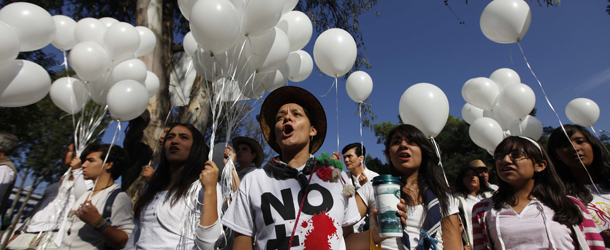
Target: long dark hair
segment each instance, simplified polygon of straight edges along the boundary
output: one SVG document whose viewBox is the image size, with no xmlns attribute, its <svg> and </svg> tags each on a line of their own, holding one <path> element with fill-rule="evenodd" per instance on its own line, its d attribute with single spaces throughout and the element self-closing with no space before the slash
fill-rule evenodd
<svg viewBox="0 0 610 250">
<path fill-rule="evenodd" d="M 456 178 L 454 184 L 455 192 L 460 193 L 466 197 L 469 193 L 470 195 L 470 190 L 465 186 L 463 180 L 468 172 L 472 172 L 476 175 L 475 176 L 479 181 L 480 186 L 476 193 L 479 195 L 483 194 L 485 192 L 493 192 L 493 189 L 489 188 L 487 183 L 484 179 L 479 177 L 477 173 L 476 168 L 472 167 L 466 167 L 461 169 Z"/>
<path fill-rule="evenodd" d="M 191 132 L 193 141 L 190 152 L 178 181 L 169 189 L 165 202 L 171 197 L 171 201 L 172 205 L 185 196 L 192 183 L 198 179 L 201 172 L 204 168 L 204 165 L 207 160 L 208 148 L 205 143 L 204 137 L 199 130 L 190 124 L 176 124 L 169 129 L 168 134 L 174 127 L 181 126 L 186 128 Z M 166 157 L 164 147 L 161 151 L 161 157 L 156 172 L 147 188 L 142 196 L 135 204 L 134 215 L 138 218 L 145 207 L 153 200 L 155 195 L 169 185 L 171 181 L 170 164 Z M 167 140 L 167 135 L 163 142 L 164 146 Z"/>
<path fill-rule="evenodd" d="M 443 176 L 443 172 L 441 168 L 438 164 L 439 160 L 432 145 L 425 135 L 418 129 L 412 125 L 404 124 L 393 129 L 389 132 L 385 142 L 385 153 L 388 163 L 391 167 L 391 173 L 395 176 L 403 177 L 403 174 L 398 171 L 393 165 L 390 158 L 390 144 L 393 137 L 397 134 L 410 143 L 417 145 L 421 149 L 422 161 L 418 171 L 417 183 L 419 190 L 419 196 L 424 202 L 423 206 L 427 213 L 426 194 L 426 189 L 430 189 L 438 198 L 443 216 L 447 216 L 449 208 L 450 190 Z M 402 192 L 402 197 L 408 205 L 417 203 L 409 194 Z M 406 184 L 406 179 L 402 177 L 401 181 L 403 185 Z"/>
<path fill-rule="evenodd" d="M 581 212 L 578 206 L 569 199 L 566 193 L 565 188 L 546 152 L 541 148 L 536 147 L 532 142 L 527 139 L 516 136 L 511 136 L 506 138 L 496 147 L 495 152 L 505 153 L 507 154 L 516 149 L 522 151 L 525 157 L 531 160 L 535 164 L 546 162 L 547 164 L 546 168 L 540 172 L 535 172 L 533 177 L 535 181 L 533 189 L 530 194 L 530 197 L 534 197 L 544 204 L 552 209 L 555 213 L 553 220 L 559 223 L 569 226 L 581 224 L 583 220 Z M 515 196 L 515 190 L 507 183 L 499 178 L 499 188 L 492 197 L 494 204 L 494 209 L 499 210 L 506 205 L 513 206 L 517 204 L 517 199 Z"/>
<path fill-rule="evenodd" d="M 568 195 L 575 196 L 585 203 L 591 202 L 593 198 L 590 190 L 582 183 L 577 180 L 572 172 L 572 169 L 559 159 L 556 150 L 560 148 L 571 147 L 570 139 L 567 138 L 560 126 L 551 133 L 548 144 L 549 156 L 557 168 L 557 172 L 563 181 L 566 187 Z M 610 190 L 610 156 L 603 143 L 595 136 L 585 128 L 581 126 L 568 124 L 563 126 L 570 138 L 574 133 L 579 132 L 585 137 L 593 149 L 594 154 L 592 163 L 589 167 L 590 174 L 600 180 L 599 185 L 604 189 Z"/>
</svg>

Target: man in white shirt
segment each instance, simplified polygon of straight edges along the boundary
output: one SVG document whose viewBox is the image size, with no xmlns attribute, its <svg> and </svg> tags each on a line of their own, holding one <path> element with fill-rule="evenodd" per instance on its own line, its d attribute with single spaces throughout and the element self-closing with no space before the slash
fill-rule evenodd
<svg viewBox="0 0 610 250">
<path fill-rule="evenodd" d="M 16 177 L 17 171 L 13 164 L 8 156 L 17 148 L 18 144 L 17 137 L 11 134 L 7 133 L 0 133 L 0 199 L 2 199 L 0 205 L 0 224 L 4 220 L 3 216 L 6 211 L 7 207 L 7 201 L 10 195 L 14 185 Z"/>
<path fill-rule="evenodd" d="M 469 165 L 474 168 L 476 169 L 477 173 L 482 180 L 483 178 L 486 184 L 487 182 L 488 187 L 495 191 L 498 189 L 498 186 L 489 182 L 489 170 L 492 168 L 487 166 L 486 165 L 482 160 L 478 159 L 471 161 Z"/>
<path fill-rule="evenodd" d="M 127 163 L 127 155 L 121 147 L 95 143 L 88 146 L 82 154 L 85 160 L 82 166 L 84 179 L 96 180 L 94 188 L 81 196 L 75 203 L 68 215 L 66 223 L 67 230 L 63 232 L 64 236 L 60 249 L 104 249 L 108 247 L 116 249 L 123 249 L 134 227 L 131 209 L 132 207 L 131 200 L 114 181 L 119 178 Z"/>
<path fill-rule="evenodd" d="M 225 160 L 225 165 L 228 158 L 231 157 L 236 164 L 236 172 L 240 180 L 247 174 L 256 169 L 260 168 L 264 158 L 263 150 L 261 146 L 256 140 L 246 137 L 236 137 L 232 139 L 232 143 L 236 150 L 236 152 L 233 152 L 233 148 L 231 146 L 227 146 L 224 152 Z"/>
<path fill-rule="evenodd" d="M 365 147 L 359 143 L 353 143 L 344 147 L 342 151 L 344 164 L 349 171 L 348 175 L 351 183 L 356 189 L 357 194 L 356 198 L 362 218 L 359 222 L 354 225 L 354 232 L 362 232 L 368 230 L 368 222 L 369 220 L 368 215 L 373 207 L 369 206 L 375 202 L 374 191 L 370 181 L 379 174 L 368 169 L 364 165 L 364 159 L 366 152 Z"/>
</svg>

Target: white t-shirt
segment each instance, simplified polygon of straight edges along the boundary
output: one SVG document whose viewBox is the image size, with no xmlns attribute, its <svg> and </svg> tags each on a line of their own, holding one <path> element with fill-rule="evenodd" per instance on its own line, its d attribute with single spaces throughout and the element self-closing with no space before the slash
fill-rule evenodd
<svg viewBox="0 0 610 250">
<path fill-rule="evenodd" d="M 245 176 L 241 183 L 234 199 L 222 219 L 222 223 L 233 230 L 256 239 L 256 244 L 259 249 L 287 249 L 295 224 L 303 194 L 299 195 L 301 188 L 299 182 L 295 179 L 280 180 L 268 175 L 264 169 L 257 169 Z M 342 195 L 343 182 L 327 182 L 320 179 L 314 172 L 309 187 L 309 191 L 304 203 L 302 212 L 298 221 L 291 249 L 326 249 L 345 250 L 342 227 L 351 226 L 358 221 L 360 217 L 354 197 L 347 198 Z M 343 179 L 347 181 L 347 175 L 343 174 Z"/>
<path fill-rule="evenodd" d="M 0 198 L 1 200 L 4 196 L 6 192 L 10 192 L 13 190 L 9 190 L 9 187 L 15 178 L 15 174 L 16 174 L 9 166 L 5 165 L 0 165 Z"/>
<path fill-rule="evenodd" d="M 521 249 L 525 250 L 536 249 L 552 249 L 548 238 L 552 238 L 555 249 L 576 249 L 577 247 L 571 236 L 572 233 L 570 228 L 553 220 L 554 211 L 534 198 L 520 213 L 515 212 L 511 207 L 506 206 L 499 211 L 492 209 L 487 224 L 493 244 L 496 249 Z"/>
<path fill-rule="evenodd" d="M 587 203 L 587 208 L 591 215 L 592 219 L 595 223 L 600 232 L 605 230 L 610 229 L 610 191 L 602 189 L 598 184 L 599 192 L 591 185 L 586 185 L 591 191 L 593 195 L 593 199 L 588 205 Z"/>
<path fill-rule="evenodd" d="M 420 230 L 423 229 L 423 225 L 425 217 L 424 213 L 424 209 L 423 205 L 419 205 L 415 206 L 408 206 L 407 213 L 407 225 L 406 230 L 409 236 L 410 244 L 413 250 L 419 243 L 421 239 Z M 381 242 L 382 249 L 403 250 L 403 245 L 401 241 L 401 236 L 396 238 L 389 238 Z M 450 194 L 449 199 L 449 207 L 447 216 L 455 214 L 459 212 L 458 206 L 454 198 Z M 435 236 L 438 241 L 437 248 L 439 250 L 443 250 L 442 230 L 439 230 Z M 374 202 L 373 207 L 376 206 Z"/>
<path fill-rule="evenodd" d="M 371 208 L 368 204 L 373 204 L 375 199 L 374 190 L 372 184 L 372 179 L 380 174 L 377 173 L 365 168 L 363 174 L 367 177 L 368 181 L 364 185 L 360 185 L 358 180 L 359 176 L 355 176 L 350 174 L 348 175 L 351 176 L 351 183 L 356 187 L 356 191 L 360 196 L 367 207 L 370 214 Z M 369 220 L 368 215 L 364 217 L 354 225 L 354 232 L 358 233 L 364 231 L 364 226 Z"/>
<path fill-rule="evenodd" d="M 79 198 L 74 204 L 67 218 L 66 225 L 67 229 L 64 236 L 60 249 L 104 249 L 105 243 L 99 233 L 95 231 L 93 227 L 83 222 L 75 213 L 79 208 L 81 204 L 85 202 L 91 191 L 88 191 Z M 134 228 L 134 224 L 132 214 L 132 207 L 131 200 L 125 192 L 121 192 L 116 197 L 112 206 L 111 222 L 111 226 L 124 232 L 129 236 Z M 106 202 L 113 190 L 120 188 L 117 183 L 113 184 L 90 198 L 93 204 L 101 215 Z"/>
</svg>

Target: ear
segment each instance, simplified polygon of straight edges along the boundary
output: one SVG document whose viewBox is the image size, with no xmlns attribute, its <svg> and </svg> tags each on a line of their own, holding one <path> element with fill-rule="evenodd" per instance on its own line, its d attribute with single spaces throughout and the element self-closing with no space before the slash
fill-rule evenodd
<svg viewBox="0 0 610 250">
<path fill-rule="evenodd" d="M 317 131 L 315 127 L 311 126 L 311 130 L 310 131 L 309 136 L 312 137 L 317 135 Z"/>
<path fill-rule="evenodd" d="M 537 172 L 541 172 L 545 170 L 547 166 L 547 162 L 544 160 L 539 163 L 536 163 L 534 166 L 535 171 Z"/>
<path fill-rule="evenodd" d="M 105 171 L 110 173 L 113 166 L 113 162 L 109 162 L 111 163 L 106 163 L 104 167 L 104 169 Z"/>
</svg>

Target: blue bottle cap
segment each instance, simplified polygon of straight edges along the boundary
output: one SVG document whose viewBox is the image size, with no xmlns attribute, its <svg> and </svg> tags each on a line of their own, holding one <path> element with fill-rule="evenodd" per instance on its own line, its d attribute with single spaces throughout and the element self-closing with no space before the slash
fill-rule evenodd
<svg viewBox="0 0 610 250">
<path fill-rule="evenodd" d="M 374 186 L 382 184 L 396 184 L 400 185 L 400 177 L 395 177 L 391 175 L 380 175 L 374 178 L 373 177 L 372 183 Z"/>
</svg>

